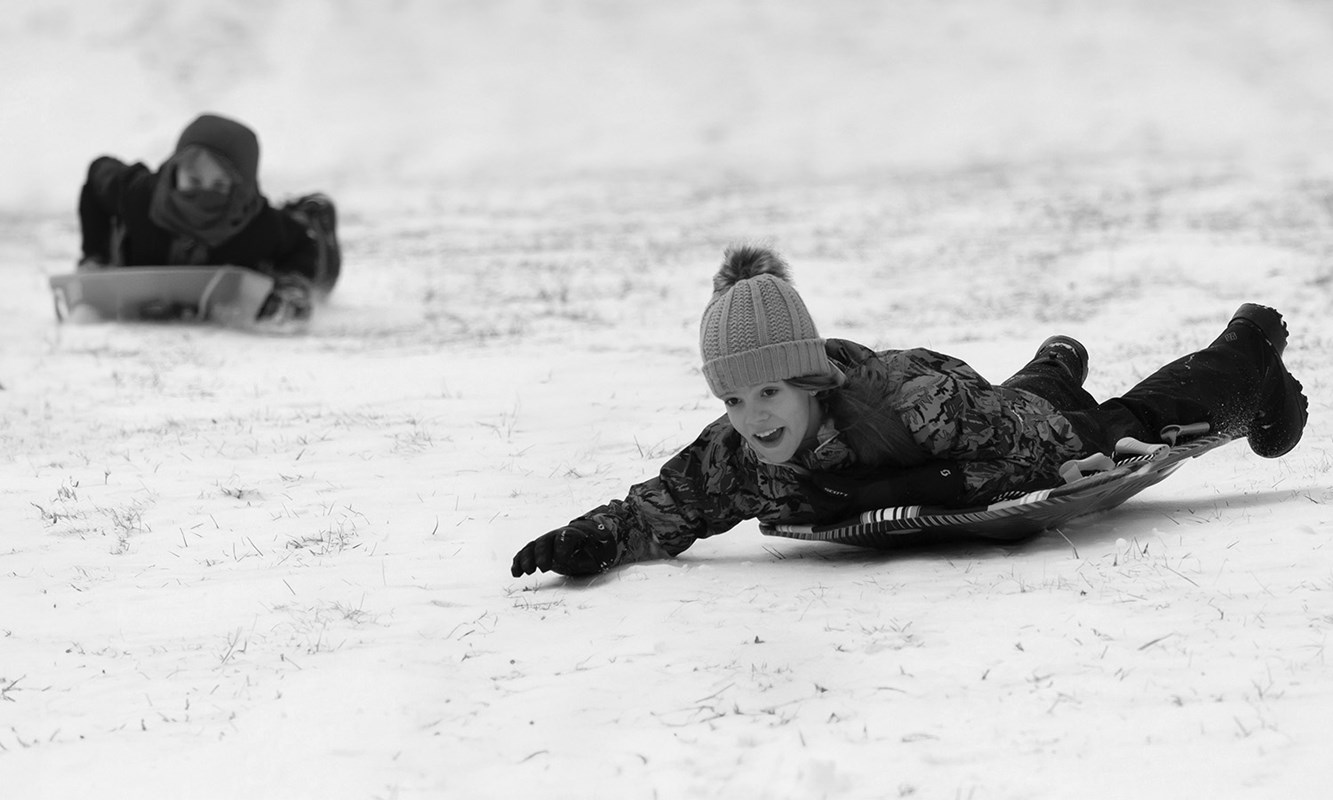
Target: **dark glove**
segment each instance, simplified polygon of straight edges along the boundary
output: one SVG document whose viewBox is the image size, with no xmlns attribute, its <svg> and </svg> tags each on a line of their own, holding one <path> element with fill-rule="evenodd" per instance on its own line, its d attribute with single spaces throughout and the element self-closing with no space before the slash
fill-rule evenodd
<svg viewBox="0 0 1333 800">
<path fill-rule="evenodd" d="M 862 511 L 898 505 L 891 480 L 884 477 L 885 473 L 880 473 L 875 479 L 857 474 L 816 472 L 802 478 L 801 484 L 803 493 L 819 521 L 833 521 Z M 872 498 L 883 498 L 878 501 Z"/>
<path fill-rule="evenodd" d="M 511 568 L 511 574 L 516 577 L 540 571 L 553 571 L 566 576 L 592 575 L 605 571 L 616 558 L 617 548 L 612 534 L 601 525 L 589 520 L 576 520 L 566 526 L 541 536 L 526 545 L 515 555 Z"/>
<path fill-rule="evenodd" d="M 306 279 L 298 275 L 286 274 L 276 276 L 273 289 L 258 313 L 258 320 L 275 323 L 298 322 L 308 320 L 312 313 L 311 286 Z"/>
<path fill-rule="evenodd" d="M 953 505 L 963 494 L 966 489 L 963 472 L 955 462 L 934 462 L 924 466 L 905 469 L 839 473 L 813 472 L 801 480 L 804 493 L 818 516 L 825 519 L 873 510 L 908 505 Z"/>
</svg>

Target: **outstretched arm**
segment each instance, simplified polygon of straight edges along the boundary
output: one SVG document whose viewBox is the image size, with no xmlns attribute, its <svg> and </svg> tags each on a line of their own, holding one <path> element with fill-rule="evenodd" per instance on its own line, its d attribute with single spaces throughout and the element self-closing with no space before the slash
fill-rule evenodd
<svg viewBox="0 0 1333 800">
<path fill-rule="evenodd" d="M 319 247 L 310 229 L 288 212 L 280 209 L 274 209 L 276 242 L 275 247 L 275 270 L 279 275 L 296 276 L 305 282 L 314 281 L 318 276 Z"/>
<path fill-rule="evenodd" d="M 90 164 L 86 179 L 79 196 L 78 211 L 81 226 L 83 262 L 91 262 L 104 265 L 112 263 L 114 255 L 111 251 L 112 241 L 113 220 L 118 208 L 125 177 L 133 168 L 111 156 L 103 156 L 96 159 Z"/>
<path fill-rule="evenodd" d="M 656 477 L 631 487 L 626 497 L 595 508 L 563 527 L 535 539 L 517 553 L 510 571 L 515 577 L 540 570 L 577 575 L 603 571 L 615 565 L 677 556 L 699 539 L 723 533 L 745 519 L 757 517 L 764 501 L 759 489 L 755 461 L 724 417 L 707 427 L 694 442 L 665 463 Z"/>
</svg>

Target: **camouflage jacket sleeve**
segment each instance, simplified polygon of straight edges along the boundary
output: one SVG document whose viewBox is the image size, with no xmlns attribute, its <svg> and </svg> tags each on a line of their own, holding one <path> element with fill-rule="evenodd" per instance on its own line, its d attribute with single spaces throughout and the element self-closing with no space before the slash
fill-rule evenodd
<svg viewBox="0 0 1333 800">
<path fill-rule="evenodd" d="M 699 539 L 726 532 L 745 519 L 779 517 L 800 506 L 788 471 L 762 464 L 748 449 L 724 416 L 708 426 L 696 440 L 665 463 L 657 476 L 631 487 L 626 497 L 596 508 L 580 517 L 600 524 L 612 532 L 617 544 L 616 564 L 677 556 Z"/>
<path fill-rule="evenodd" d="M 961 503 L 986 502 L 1007 491 L 1032 489 L 1057 483 L 1061 464 L 1080 453 L 1082 444 L 1065 417 L 1043 399 L 1023 390 L 992 385 L 963 361 L 924 349 L 900 352 L 907 361 L 907 376 L 901 386 L 897 407 L 912 436 L 932 457 L 960 461 L 965 475 L 966 493 Z"/>
</svg>

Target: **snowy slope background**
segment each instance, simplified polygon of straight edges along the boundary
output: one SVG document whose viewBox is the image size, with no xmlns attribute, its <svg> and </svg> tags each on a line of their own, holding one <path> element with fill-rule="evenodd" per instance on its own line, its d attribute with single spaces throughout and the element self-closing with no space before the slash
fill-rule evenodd
<svg viewBox="0 0 1333 800">
<path fill-rule="evenodd" d="M 19 798 L 833 797 L 1034 798 L 1320 797 L 1327 792 L 1333 723 L 1333 524 L 1327 351 L 1333 342 L 1333 5 L 1305 0 L 1265 2 L 564 2 L 15 0 L 0 19 L 0 386 L 0 796 Z M 722 247 L 737 240 L 764 240 L 786 254 L 823 333 L 884 347 L 922 345 L 958 354 L 998 381 L 1053 331 L 1079 335 L 1093 352 L 1092 392 L 1107 396 L 1214 335 L 1241 301 L 1277 305 L 1293 329 L 1287 360 L 1312 401 L 1305 442 L 1288 458 L 1264 462 L 1238 443 L 1193 464 L 1117 511 L 1015 547 L 967 546 L 881 553 L 762 537 L 752 523 L 695 546 L 675 562 L 634 565 L 588 581 L 507 575 L 514 549 L 644 478 L 721 411 L 697 372 L 696 327 Z M 264 189 L 274 199 L 322 188 L 339 200 L 346 278 L 307 336 L 268 339 L 200 327 L 55 326 L 45 282 L 78 258 L 74 202 L 87 161 L 103 152 L 159 164 L 184 123 L 205 109 L 231 114 L 260 130 Z"/>
</svg>

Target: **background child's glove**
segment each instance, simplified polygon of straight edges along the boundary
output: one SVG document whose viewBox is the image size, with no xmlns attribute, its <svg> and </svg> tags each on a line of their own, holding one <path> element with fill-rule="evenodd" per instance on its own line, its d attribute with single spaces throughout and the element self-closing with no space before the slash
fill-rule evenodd
<svg viewBox="0 0 1333 800">
<path fill-rule="evenodd" d="M 588 520 L 575 520 L 567 526 L 545 534 L 524 546 L 515 556 L 511 568 L 511 575 L 518 577 L 538 571 L 553 571 L 566 576 L 592 575 L 606 570 L 614 561 L 617 550 L 613 535 L 601 525 Z"/>
<path fill-rule="evenodd" d="M 257 319 L 262 321 L 276 323 L 308 321 L 312 312 L 312 295 L 310 282 L 298 275 L 286 274 L 275 277 L 274 288 L 260 309 Z"/>
</svg>

